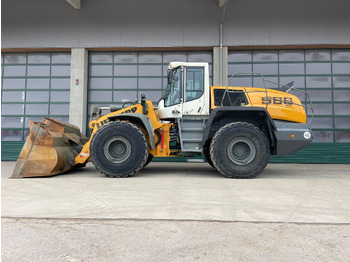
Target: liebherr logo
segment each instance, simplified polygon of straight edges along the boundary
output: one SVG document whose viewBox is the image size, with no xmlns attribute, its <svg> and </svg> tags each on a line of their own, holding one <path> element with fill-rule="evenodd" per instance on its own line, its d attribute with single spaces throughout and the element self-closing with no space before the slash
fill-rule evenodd
<svg viewBox="0 0 350 262">
<path fill-rule="evenodd" d="M 101 121 L 98 123 L 96 123 L 97 129 L 98 129 L 109 122 L 109 121 L 110 120 L 106 119 L 102 121 Z M 92 123 L 92 127 L 94 128 L 95 127 L 95 123 Z"/>
<path fill-rule="evenodd" d="M 128 113 L 135 113 L 137 111 L 137 107 L 133 107 L 133 108 L 127 110 L 121 113 L 121 114 Z"/>
<path fill-rule="evenodd" d="M 94 128 L 96 124 L 98 130 L 100 128 L 104 125 L 110 122 L 108 119 L 106 119 L 104 120 L 99 122 L 95 124 L 94 122 L 92 125 L 93 129 Z M 121 114 L 130 113 L 135 113 L 137 111 L 137 107 L 133 107 L 133 108 L 127 110 L 121 113 Z"/>
</svg>

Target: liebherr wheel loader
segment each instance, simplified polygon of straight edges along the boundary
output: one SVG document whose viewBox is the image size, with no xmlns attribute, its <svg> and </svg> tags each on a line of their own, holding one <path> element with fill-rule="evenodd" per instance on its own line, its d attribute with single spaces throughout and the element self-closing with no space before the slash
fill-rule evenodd
<svg viewBox="0 0 350 262">
<path fill-rule="evenodd" d="M 100 172 L 109 177 L 127 177 L 133 175 L 147 165 L 155 157 L 193 156 L 203 154 L 208 163 L 225 176 L 231 178 L 253 178 L 262 172 L 267 165 L 270 155 L 289 155 L 308 145 L 312 140 L 311 131 L 308 126 L 305 109 L 298 97 L 290 93 L 294 89 L 291 83 L 276 89 L 223 86 L 209 86 L 209 67 L 207 63 L 170 62 L 168 73 L 168 85 L 156 108 L 142 95 L 140 102 L 126 103 L 120 108 L 111 105 L 109 113 L 102 115 L 103 108 L 97 105 L 92 106 L 89 125 L 91 132 L 90 138 L 86 138 L 77 127 L 54 119 L 46 119 L 42 122 L 30 122 L 30 133 L 18 159 L 12 178 L 49 176 L 59 174 L 84 165 L 90 160 Z"/>
</svg>

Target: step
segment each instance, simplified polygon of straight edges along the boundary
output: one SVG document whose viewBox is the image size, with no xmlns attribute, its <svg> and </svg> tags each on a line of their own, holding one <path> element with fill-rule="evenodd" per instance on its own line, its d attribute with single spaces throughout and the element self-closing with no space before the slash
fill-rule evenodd
<svg viewBox="0 0 350 262">
<path fill-rule="evenodd" d="M 182 127 L 181 131 L 182 129 L 182 131 L 197 132 L 203 132 L 204 130 L 204 128 L 188 127 L 190 128 Z"/>
<path fill-rule="evenodd" d="M 184 143 L 189 142 L 194 143 L 198 143 L 202 142 L 202 138 L 183 138 L 182 140 Z"/>
</svg>

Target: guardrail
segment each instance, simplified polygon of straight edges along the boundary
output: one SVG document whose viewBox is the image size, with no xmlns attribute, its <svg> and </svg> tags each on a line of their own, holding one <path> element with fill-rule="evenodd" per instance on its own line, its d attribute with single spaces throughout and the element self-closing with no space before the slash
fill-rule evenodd
<svg viewBox="0 0 350 262">
<path fill-rule="evenodd" d="M 312 102 L 309 95 L 306 91 L 295 88 L 294 87 L 294 81 L 284 85 L 273 81 L 267 80 L 264 77 L 261 73 L 249 72 L 247 73 L 237 72 L 233 74 L 232 74 L 228 81 L 228 83 L 226 87 L 220 104 L 223 106 L 223 102 L 227 93 L 234 93 L 243 92 L 240 90 L 230 90 L 228 89 L 230 81 L 235 77 L 240 76 L 260 76 L 263 82 L 264 88 L 263 86 L 264 91 L 243 91 L 246 93 L 262 92 L 266 94 L 265 95 L 266 99 L 268 99 L 268 93 L 266 85 L 266 81 L 267 82 L 277 85 L 278 87 L 277 91 L 281 91 L 286 93 L 290 93 L 291 91 L 295 91 L 300 92 L 305 94 L 306 98 L 305 104 L 300 104 L 292 102 L 292 101 L 285 104 L 284 106 L 290 105 L 294 105 L 303 107 L 305 111 L 305 109 L 310 109 L 311 111 L 311 119 L 306 123 L 311 123 L 313 119 L 314 113 Z M 231 104 L 235 104 L 236 100 L 234 103 L 231 103 L 231 99 L 229 95 L 228 98 Z M 266 109 L 268 108 L 268 104 L 266 104 Z"/>
</svg>

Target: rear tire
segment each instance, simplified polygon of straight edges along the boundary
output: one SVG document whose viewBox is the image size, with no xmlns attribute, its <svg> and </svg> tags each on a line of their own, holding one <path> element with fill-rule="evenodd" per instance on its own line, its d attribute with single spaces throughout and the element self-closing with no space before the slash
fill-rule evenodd
<svg viewBox="0 0 350 262">
<path fill-rule="evenodd" d="M 226 125 L 219 129 L 214 136 L 211 142 L 210 149 L 210 156 L 216 169 L 225 176 L 231 178 L 253 178 L 262 172 L 266 166 L 268 162 L 270 154 L 268 141 L 263 132 L 253 125 L 245 122 L 235 122 Z"/>
<path fill-rule="evenodd" d="M 132 175 L 139 171 L 145 164 L 149 155 L 149 150 L 146 137 L 142 131 L 135 125 L 129 122 L 121 121 L 116 122 L 111 122 L 105 125 L 98 130 L 93 137 L 90 146 L 90 155 L 92 163 L 94 164 L 97 170 L 109 177 L 127 177 Z"/>
<path fill-rule="evenodd" d="M 208 147 L 204 147 L 203 150 L 203 154 L 208 164 L 214 168 L 216 167 L 214 166 L 210 156 L 210 150 L 209 145 Z"/>
</svg>

